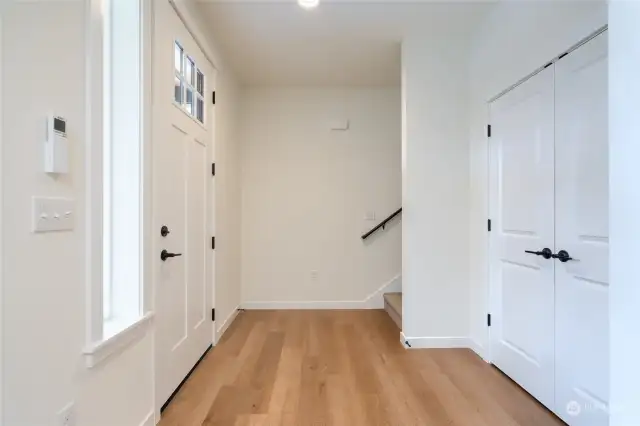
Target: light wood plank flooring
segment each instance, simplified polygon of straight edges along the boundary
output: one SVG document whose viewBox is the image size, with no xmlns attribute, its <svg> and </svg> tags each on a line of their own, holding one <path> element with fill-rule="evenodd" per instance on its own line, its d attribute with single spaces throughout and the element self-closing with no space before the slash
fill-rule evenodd
<svg viewBox="0 0 640 426">
<path fill-rule="evenodd" d="M 249 311 L 240 314 L 219 344 L 208 354 L 165 411 L 160 426 L 264 425 L 319 426 L 325 425 L 366 426 L 382 425 L 405 426 L 413 425 L 428 426 L 543 426 L 564 424 L 496 369 L 488 365 L 469 350 L 406 350 L 400 345 L 398 328 L 384 311 Z"/>
</svg>

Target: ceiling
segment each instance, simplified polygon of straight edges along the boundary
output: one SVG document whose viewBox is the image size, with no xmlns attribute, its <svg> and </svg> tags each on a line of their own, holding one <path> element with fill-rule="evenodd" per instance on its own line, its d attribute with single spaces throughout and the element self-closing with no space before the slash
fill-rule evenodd
<svg viewBox="0 0 640 426">
<path fill-rule="evenodd" d="M 299 7 L 294 0 L 262 1 L 198 0 L 203 19 L 208 26 L 207 30 L 214 39 L 220 51 L 245 85 L 307 85 L 324 86 L 331 85 L 376 86 L 400 85 L 401 71 L 401 41 L 408 32 L 419 31 L 427 37 L 450 37 L 466 40 L 477 23 L 490 8 L 491 3 L 474 1 L 468 2 L 452 1 L 428 2 L 333 0 L 322 0 L 318 9 L 306 10 Z"/>
</svg>

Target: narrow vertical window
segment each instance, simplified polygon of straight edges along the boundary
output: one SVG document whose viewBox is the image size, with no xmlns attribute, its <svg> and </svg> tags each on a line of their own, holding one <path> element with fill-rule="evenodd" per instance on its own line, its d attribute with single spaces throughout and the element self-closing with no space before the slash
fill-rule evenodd
<svg viewBox="0 0 640 426">
<path fill-rule="evenodd" d="M 141 253 L 142 191 L 142 88 L 141 21 L 141 4 L 139 0 L 107 0 L 104 42 L 104 75 L 103 200 L 103 336 L 107 338 L 119 332 L 140 318 L 142 313 L 142 257 Z"/>
</svg>

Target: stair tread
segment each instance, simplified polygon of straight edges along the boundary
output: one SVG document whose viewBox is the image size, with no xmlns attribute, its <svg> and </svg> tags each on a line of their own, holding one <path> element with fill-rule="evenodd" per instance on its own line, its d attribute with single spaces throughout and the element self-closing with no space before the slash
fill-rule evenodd
<svg viewBox="0 0 640 426">
<path fill-rule="evenodd" d="M 402 294 L 401 292 L 398 292 L 394 293 L 386 293 L 384 294 L 384 298 L 386 301 L 398 314 L 400 317 L 402 314 Z"/>
</svg>

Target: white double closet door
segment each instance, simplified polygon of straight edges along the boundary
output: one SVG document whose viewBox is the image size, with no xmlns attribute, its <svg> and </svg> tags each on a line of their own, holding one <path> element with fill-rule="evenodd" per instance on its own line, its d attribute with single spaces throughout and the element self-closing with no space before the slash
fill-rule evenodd
<svg viewBox="0 0 640 426">
<path fill-rule="evenodd" d="M 532 77 L 491 104 L 490 207 L 494 226 L 490 239 L 491 315 L 492 363 L 571 426 L 608 426 L 609 375 L 608 292 L 608 182 L 607 35 L 606 31 Z"/>
</svg>

